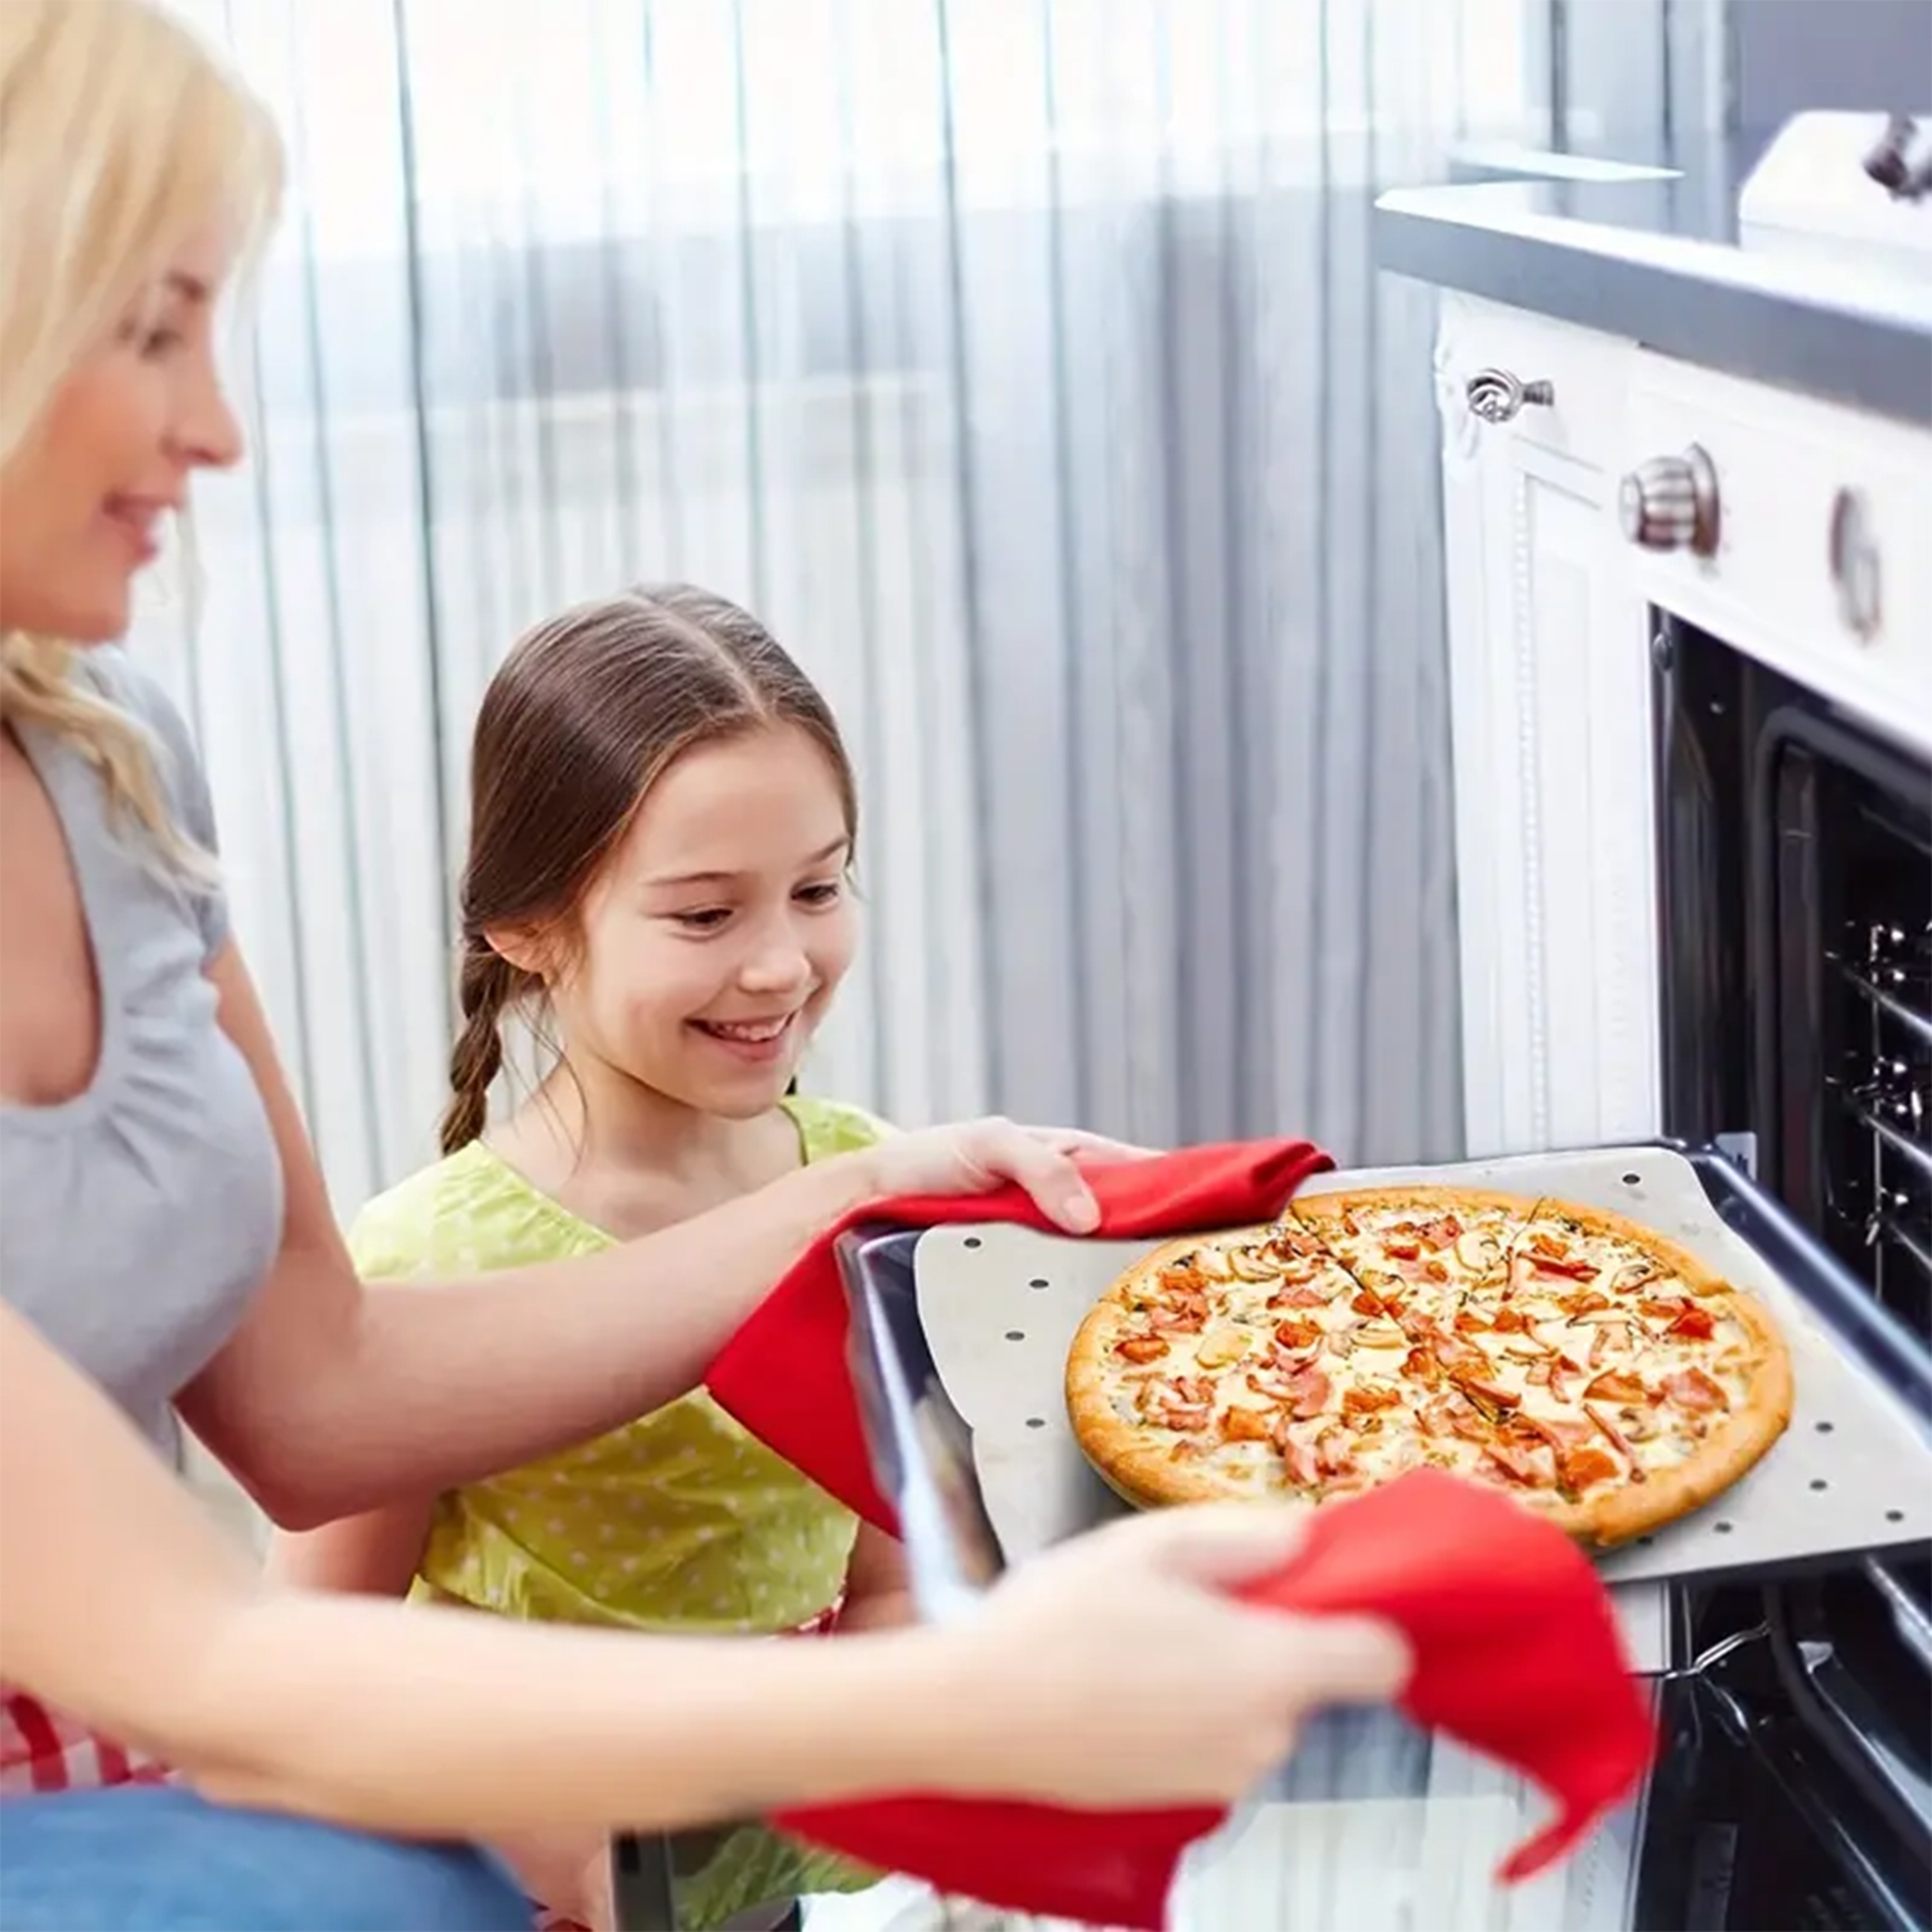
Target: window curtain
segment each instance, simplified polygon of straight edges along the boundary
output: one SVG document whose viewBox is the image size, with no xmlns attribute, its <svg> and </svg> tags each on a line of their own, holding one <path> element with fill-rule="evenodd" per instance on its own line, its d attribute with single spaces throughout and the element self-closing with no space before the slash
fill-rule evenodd
<svg viewBox="0 0 1932 1932">
<path fill-rule="evenodd" d="M 284 226 L 238 307 L 232 351 L 253 458 L 200 493 L 191 568 L 164 580 L 135 640 L 182 700 L 210 766 L 238 928 L 342 1210 L 429 1156 L 452 1028 L 452 886 L 463 856 L 467 734 L 490 670 L 524 628 L 566 603 L 644 578 L 690 578 L 751 605 L 824 687 L 848 735 L 862 782 L 865 949 L 806 1078 L 910 1124 L 993 1108 L 1164 1142 L 1282 1130 L 1312 1135 L 1347 1161 L 1452 1158 L 1460 1144 L 1450 768 L 1428 294 L 1374 272 L 1370 215 L 1379 188 L 1440 174 L 1459 140 L 1537 140 L 1550 122 L 1550 10 L 1538 0 L 178 0 L 267 96 L 288 137 L 294 177 Z"/>
</svg>

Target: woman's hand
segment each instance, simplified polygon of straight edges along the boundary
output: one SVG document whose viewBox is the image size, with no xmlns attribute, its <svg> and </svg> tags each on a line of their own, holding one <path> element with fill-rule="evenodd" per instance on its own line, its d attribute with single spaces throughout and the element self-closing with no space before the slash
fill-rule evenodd
<svg viewBox="0 0 1932 1932">
<path fill-rule="evenodd" d="M 1099 1221 L 1099 1208 L 1080 1169 L 1084 1166 L 1147 1158 L 1151 1151 L 1072 1130 L 1022 1127 L 1000 1117 L 890 1136 L 857 1157 L 867 1162 L 873 1193 L 880 1198 L 900 1195 L 968 1196 L 988 1192 L 1010 1182 L 1020 1185 L 1055 1224 L 1075 1234 L 1090 1233 Z"/>
<path fill-rule="evenodd" d="M 1234 1802 L 1289 1754 L 1304 1717 L 1326 1704 L 1382 1702 L 1400 1693 L 1412 1667 L 1406 1641 L 1390 1624 L 1360 1617 L 1298 1618 L 1240 1604 L 1227 1592 L 1282 1565 L 1299 1543 L 1298 1513 L 1259 1503 L 1172 1508 L 1076 1538 L 1008 1574 L 970 1622 L 929 1633 L 952 1652 L 968 1738 L 949 1784 L 986 1792 L 1112 1808 L 1148 1803 Z"/>
</svg>

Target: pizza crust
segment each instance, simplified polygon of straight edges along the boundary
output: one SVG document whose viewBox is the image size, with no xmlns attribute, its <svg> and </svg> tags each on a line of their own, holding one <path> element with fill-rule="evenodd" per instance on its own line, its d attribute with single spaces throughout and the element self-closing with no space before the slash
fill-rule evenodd
<svg viewBox="0 0 1932 1932">
<path fill-rule="evenodd" d="M 1294 1218 L 1313 1225 L 1345 1211 L 1416 1210 L 1437 1215 L 1490 1208 L 1520 1216 L 1541 1204 L 1535 1197 L 1424 1184 L 1376 1189 L 1325 1192 L 1295 1199 L 1289 1205 Z"/>
<path fill-rule="evenodd" d="M 1154 1283 L 1162 1270 L 1209 1245 L 1232 1246 L 1264 1233 L 1259 1227 L 1205 1236 L 1190 1236 L 1167 1242 L 1126 1270 L 1083 1320 L 1069 1349 L 1066 1379 L 1066 1409 L 1075 1437 L 1097 1473 L 1122 1499 L 1139 1508 L 1198 1501 L 1226 1501 L 1233 1492 L 1225 1475 L 1204 1466 L 1174 1460 L 1169 1444 L 1151 1439 L 1139 1420 L 1123 1417 L 1116 1406 L 1116 1394 L 1128 1385 L 1114 1366 L 1113 1346 L 1127 1324 L 1132 1300 Z"/>
<path fill-rule="evenodd" d="M 1513 1218 L 1512 1246 L 1539 1220 L 1560 1221 L 1583 1236 L 1614 1238 L 1653 1256 L 1714 1318 L 1732 1320 L 1748 1339 L 1738 1372 L 1744 1383 L 1744 1399 L 1679 1462 L 1566 1502 L 1559 1494 L 1520 1493 L 1522 1503 L 1582 1544 L 1606 1549 L 1650 1533 L 1702 1507 L 1736 1484 L 1771 1448 L 1788 1424 L 1794 1396 L 1788 1349 L 1762 1308 L 1674 1242 L 1618 1214 L 1553 1200 L 1436 1186 L 1409 1186 L 1317 1196 L 1292 1203 L 1285 1220 L 1316 1236 L 1342 1214 L 1393 1210 L 1432 1216 L 1502 1210 Z M 1076 1440 L 1102 1479 L 1130 1504 L 1142 1508 L 1249 1496 L 1312 1510 L 1322 1502 L 1289 1484 L 1274 1454 L 1234 1455 L 1210 1431 L 1194 1450 L 1149 1428 L 1132 1406 L 1136 1384 L 1114 1352 L 1141 1300 L 1156 1287 L 1162 1271 L 1201 1250 L 1222 1250 L 1266 1238 L 1266 1226 L 1186 1237 L 1167 1242 L 1126 1271 L 1084 1318 L 1069 1351 L 1065 1382 L 1068 1414 Z M 1345 1261 L 1330 1250 L 1321 1265 L 1355 1279 Z"/>
</svg>

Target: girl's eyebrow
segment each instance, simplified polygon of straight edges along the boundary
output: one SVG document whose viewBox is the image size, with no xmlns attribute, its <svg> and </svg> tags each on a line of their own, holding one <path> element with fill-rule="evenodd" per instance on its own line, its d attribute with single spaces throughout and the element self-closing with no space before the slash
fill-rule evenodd
<svg viewBox="0 0 1932 1932">
<path fill-rule="evenodd" d="M 646 889 L 654 890 L 727 882 L 740 875 L 728 872 L 712 870 L 651 878 L 644 882 Z M 826 863 L 849 848 L 851 841 L 844 834 L 807 858 L 804 862 L 807 868 Z"/>
</svg>

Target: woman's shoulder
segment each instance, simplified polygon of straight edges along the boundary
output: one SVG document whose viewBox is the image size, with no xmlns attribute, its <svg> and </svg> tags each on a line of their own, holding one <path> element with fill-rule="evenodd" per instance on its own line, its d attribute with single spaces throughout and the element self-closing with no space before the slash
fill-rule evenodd
<svg viewBox="0 0 1932 1932">
<path fill-rule="evenodd" d="M 608 1241 L 540 1192 L 480 1140 L 411 1174 L 364 1204 L 349 1228 L 348 1245 L 358 1273 L 366 1279 L 393 1279 L 485 1272 L 589 1252 Z"/>
<path fill-rule="evenodd" d="M 867 1148 L 897 1131 L 887 1121 L 853 1103 L 811 1095 L 796 1094 L 787 1096 L 783 1104 L 796 1124 L 808 1162 Z"/>
<path fill-rule="evenodd" d="M 203 848 L 212 848 L 214 830 L 202 763 L 187 721 L 160 682 L 142 667 L 120 645 L 99 645 L 74 653 L 75 676 L 87 689 L 135 721 L 156 744 L 161 758 L 157 775 L 187 833 Z"/>
</svg>

